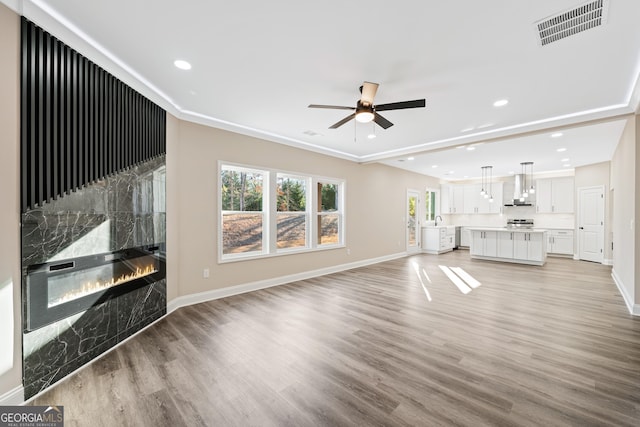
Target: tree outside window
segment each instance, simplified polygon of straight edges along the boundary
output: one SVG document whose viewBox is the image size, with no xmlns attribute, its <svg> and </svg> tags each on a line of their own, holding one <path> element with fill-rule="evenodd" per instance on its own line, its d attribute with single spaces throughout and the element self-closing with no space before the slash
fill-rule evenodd
<svg viewBox="0 0 640 427">
<path fill-rule="evenodd" d="M 263 248 L 263 231 L 264 215 L 262 211 L 263 205 L 263 193 L 264 177 L 263 172 L 247 170 L 240 168 L 223 167 L 221 174 L 222 211 L 222 246 L 223 254 L 230 254 L 252 252 L 261 252 Z"/>
<path fill-rule="evenodd" d="M 308 216 L 306 208 L 306 195 L 307 179 L 302 177 L 289 176 L 284 174 L 277 174 L 277 212 L 276 216 L 277 238 L 277 249 L 308 247 L 308 236 L 307 232 Z"/>
</svg>

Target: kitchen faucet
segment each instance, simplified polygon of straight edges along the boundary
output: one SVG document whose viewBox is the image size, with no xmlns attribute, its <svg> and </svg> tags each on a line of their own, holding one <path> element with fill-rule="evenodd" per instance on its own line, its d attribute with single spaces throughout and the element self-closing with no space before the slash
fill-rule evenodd
<svg viewBox="0 0 640 427">
<path fill-rule="evenodd" d="M 438 214 L 435 218 L 435 226 L 439 225 L 438 224 L 438 217 L 442 223 L 443 220 L 442 217 L 439 215 Z"/>
</svg>

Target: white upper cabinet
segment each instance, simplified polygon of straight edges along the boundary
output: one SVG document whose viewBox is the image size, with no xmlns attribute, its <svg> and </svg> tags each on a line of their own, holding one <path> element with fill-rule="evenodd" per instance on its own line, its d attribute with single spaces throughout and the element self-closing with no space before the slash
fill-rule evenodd
<svg viewBox="0 0 640 427">
<path fill-rule="evenodd" d="M 462 186 L 456 185 L 442 184 L 440 193 L 441 201 L 441 214 L 464 214 L 464 195 Z"/>
<path fill-rule="evenodd" d="M 497 213 L 501 213 L 503 195 L 502 194 L 502 183 L 494 183 L 489 186 L 485 186 L 484 190 L 488 192 L 490 190 L 493 196 L 494 201 L 490 203 L 489 199 L 480 194 L 482 188 L 482 184 L 473 184 L 465 185 L 463 189 L 464 199 L 464 213 L 469 214 L 482 213 L 480 214 Z"/>
<path fill-rule="evenodd" d="M 451 186 L 450 201 L 450 207 L 453 211 L 450 213 L 459 214 L 464 213 L 464 191 L 462 186 L 456 185 Z"/>
<path fill-rule="evenodd" d="M 574 177 L 561 177 L 556 178 L 540 179 L 536 180 L 536 213 L 574 213 Z"/>
</svg>

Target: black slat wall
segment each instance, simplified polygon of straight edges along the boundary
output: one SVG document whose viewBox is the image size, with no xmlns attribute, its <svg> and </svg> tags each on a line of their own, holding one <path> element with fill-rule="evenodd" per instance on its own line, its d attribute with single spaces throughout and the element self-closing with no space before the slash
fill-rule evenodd
<svg viewBox="0 0 640 427">
<path fill-rule="evenodd" d="M 27 211 L 98 180 L 166 153 L 166 112 L 162 109 L 110 74 L 23 17 L 22 22 L 21 73 L 21 211 Z"/>
</svg>

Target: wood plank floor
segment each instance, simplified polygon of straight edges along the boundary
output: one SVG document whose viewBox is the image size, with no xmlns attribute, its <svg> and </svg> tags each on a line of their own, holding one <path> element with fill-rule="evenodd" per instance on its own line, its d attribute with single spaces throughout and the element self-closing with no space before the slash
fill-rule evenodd
<svg viewBox="0 0 640 427">
<path fill-rule="evenodd" d="M 233 426 L 469 425 L 559 426 L 564 425 L 640 425 L 640 319 L 630 316 L 606 266 L 567 259 L 550 258 L 544 267 L 528 266 L 470 260 L 467 250 L 441 255 L 418 255 L 179 309 L 92 364 L 58 384 L 31 403 L 65 405 L 66 425 Z M 482 285 L 464 294 L 445 275 L 439 265 L 463 268 Z"/>
</svg>

